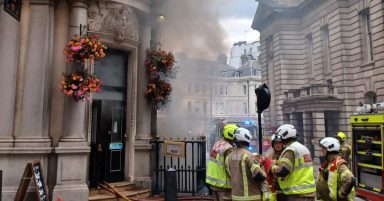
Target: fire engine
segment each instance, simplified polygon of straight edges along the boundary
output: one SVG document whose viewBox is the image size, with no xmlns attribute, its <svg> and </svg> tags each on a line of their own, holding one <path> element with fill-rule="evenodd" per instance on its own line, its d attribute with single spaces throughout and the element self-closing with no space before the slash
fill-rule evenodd
<svg viewBox="0 0 384 201">
<path fill-rule="evenodd" d="M 380 201 L 384 200 L 384 168 L 383 164 L 384 160 L 383 154 L 384 146 L 384 113 L 379 113 L 380 104 L 376 104 L 374 105 L 363 105 L 358 108 L 358 112 L 350 116 L 350 125 L 352 140 L 352 170 L 357 180 L 356 187 L 356 192 L 357 196 L 374 201 Z"/>
</svg>

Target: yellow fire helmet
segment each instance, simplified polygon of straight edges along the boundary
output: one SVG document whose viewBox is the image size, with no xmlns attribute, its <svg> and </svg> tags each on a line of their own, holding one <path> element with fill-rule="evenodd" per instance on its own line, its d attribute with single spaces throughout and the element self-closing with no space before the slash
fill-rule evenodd
<svg viewBox="0 0 384 201">
<path fill-rule="evenodd" d="M 224 129 L 223 134 L 224 138 L 229 140 L 233 140 L 233 137 L 235 132 L 237 128 L 240 128 L 235 124 L 228 124 L 224 126 Z"/>
<path fill-rule="evenodd" d="M 347 140 L 346 139 L 346 134 L 343 132 L 338 132 L 337 135 L 337 137 L 341 139 L 343 141 Z"/>
</svg>

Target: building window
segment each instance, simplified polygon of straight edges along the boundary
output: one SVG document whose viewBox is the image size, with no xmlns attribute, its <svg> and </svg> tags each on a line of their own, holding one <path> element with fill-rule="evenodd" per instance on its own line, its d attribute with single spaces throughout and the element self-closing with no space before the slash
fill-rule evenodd
<svg viewBox="0 0 384 201">
<path fill-rule="evenodd" d="M 198 113 L 196 114 L 200 113 L 200 103 L 201 102 L 197 101 L 195 103 L 195 113 Z"/>
<path fill-rule="evenodd" d="M 222 85 L 220 85 L 219 90 L 219 94 L 222 95 L 224 94 L 224 89 Z"/>
<path fill-rule="evenodd" d="M 245 96 L 247 93 L 247 86 L 245 85 L 243 85 L 243 92 Z"/>
<path fill-rule="evenodd" d="M 244 50 L 244 55 L 248 54 L 247 53 L 247 50 L 245 48 Z"/>
<path fill-rule="evenodd" d="M 252 47 L 250 47 L 249 52 L 250 55 L 252 55 Z"/>
<path fill-rule="evenodd" d="M 188 101 L 188 111 L 190 114 L 191 111 L 191 106 L 192 108 L 191 104 L 191 101 Z"/>
<path fill-rule="evenodd" d="M 216 107 L 215 113 L 218 114 L 219 112 L 219 103 L 217 102 L 215 103 Z"/>
<path fill-rule="evenodd" d="M 312 64 L 313 66 L 313 39 L 311 34 L 306 36 L 306 43 L 307 53 L 308 75 L 309 77 L 313 77 L 314 75 L 313 68 Z"/>
<path fill-rule="evenodd" d="M 225 95 L 228 95 L 228 86 L 225 86 Z"/>
<path fill-rule="evenodd" d="M 245 101 L 243 104 L 243 108 L 244 114 L 248 114 L 248 111 L 247 104 Z"/>
<path fill-rule="evenodd" d="M 203 104 L 203 109 L 205 115 L 207 112 L 207 103 L 205 100 Z"/>
<path fill-rule="evenodd" d="M 229 114 L 229 103 L 225 103 L 225 113 L 228 114 Z"/>
<path fill-rule="evenodd" d="M 365 98 L 364 103 L 367 104 L 373 104 L 377 102 L 377 96 L 375 92 L 370 91 L 365 94 Z"/>
<path fill-rule="evenodd" d="M 255 69 L 253 69 L 253 75 L 259 77 L 261 77 L 261 70 Z"/>
<path fill-rule="evenodd" d="M 211 75 L 214 76 L 216 76 L 216 71 L 211 71 Z"/>
<path fill-rule="evenodd" d="M 324 73 L 329 73 L 330 71 L 330 48 L 329 33 L 329 29 L 327 25 L 322 28 L 322 36 L 323 42 L 322 40 L 323 52 L 323 69 Z"/>
<path fill-rule="evenodd" d="M 219 107 L 219 114 L 224 114 L 224 102 L 220 102 Z"/>
<path fill-rule="evenodd" d="M 373 61 L 373 55 L 372 36 L 371 21 L 370 16 L 369 9 L 365 9 L 365 10 L 361 12 L 362 30 L 363 35 L 362 39 L 363 41 L 362 45 L 363 59 L 365 62 Z"/>
<path fill-rule="evenodd" d="M 195 93 L 198 93 L 199 92 L 200 84 L 198 82 L 195 86 Z"/>
<path fill-rule="evenodd" d="M 227 71 L 222 71 L 221 74 L 222 77 L 227 77 Z"/>
<path fill-rule="evenodd" d="M 203 94 L 207 93 L 206 92 L 206 84 L 204 82 L 203 87 Z"/>
<path fill-rule="evenodd" d="M 235 77 L 240 77 L 240 72 L 236 71 L 235 73 Z"/>
</svg>

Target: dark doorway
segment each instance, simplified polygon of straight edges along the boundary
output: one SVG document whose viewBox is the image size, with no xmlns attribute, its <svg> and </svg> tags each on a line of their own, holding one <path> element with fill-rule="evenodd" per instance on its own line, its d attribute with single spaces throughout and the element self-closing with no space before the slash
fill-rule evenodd
<svg viewBox="0 0 384 201">
<path fill-rule="evenodd" d="M 337 134 L 339 127 L 339 115 L 337 111 L 325 111 L 324 114 L 325 129 L 325 133 L 326 137 L 333 137 Z"/>
<path fill-rule="evenodd" d="M 125 162 L 126 118 L 126 107 L 127 75 L 128 53 L 119 50 L 108 49 L 106 56 L 101 62 L 95 62 L 95 74 L 104 82 L 101 93 L 96 94 L 92 103 L 92 119 L 91 142 L 90 166 L 89 177 L 91 187 L 97 187 L 98 182 L 102 181 L 113 182 L 124 181 Z"/>
</svg>

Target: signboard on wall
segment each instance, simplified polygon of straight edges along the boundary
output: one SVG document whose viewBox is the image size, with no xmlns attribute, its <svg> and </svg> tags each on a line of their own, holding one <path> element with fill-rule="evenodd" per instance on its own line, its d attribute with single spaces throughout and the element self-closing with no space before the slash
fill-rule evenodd
<svg viewBox="0 0 384 201">
<path fill-rule="evenodd" d="M 21 0 L 4 0 L 4 10 L 12 16 L 17 20 L 20 21 L 21 4 Z"/>
<path fill-rule="evenodd" d="M 164 155 L 166 156 L 170 156 L 185 157 L 185 142 L 179 142 L 169 141 L 165 141 L 164 144 Z"/>
</svg>

